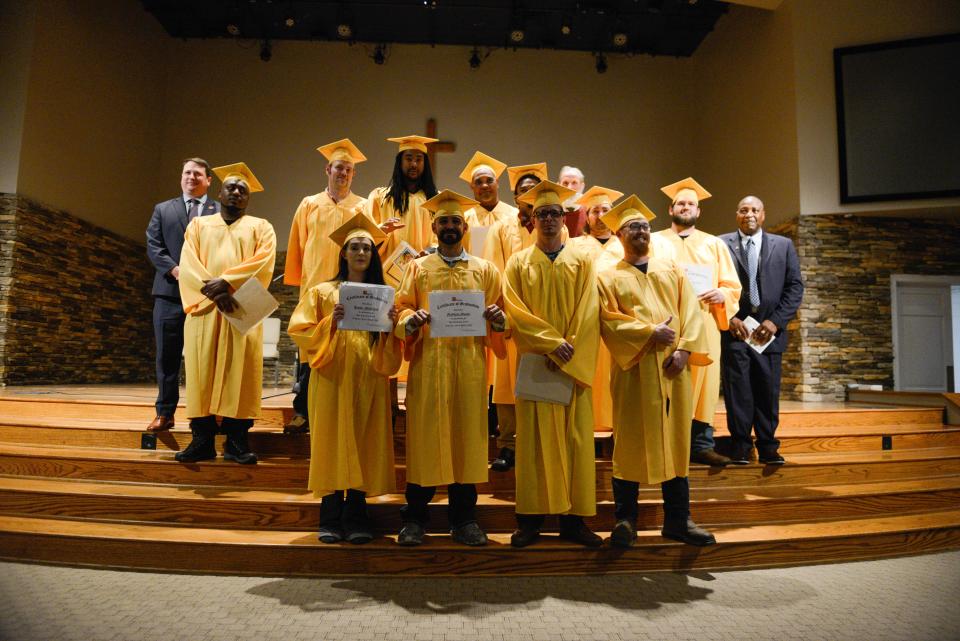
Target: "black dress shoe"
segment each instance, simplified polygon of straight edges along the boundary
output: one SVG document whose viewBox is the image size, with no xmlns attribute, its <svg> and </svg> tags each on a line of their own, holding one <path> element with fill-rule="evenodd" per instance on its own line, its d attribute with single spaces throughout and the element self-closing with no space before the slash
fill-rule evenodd
<svg viewBox="0 0 960 641">
<path fill-rule="evenodd" d="M 403 524 L 398 536 L 398 544 L 402 546 L 416 546 L 422 544 L 425 532 L 423 526 L 415 522 L 407 522 Z"/>
<path fill-rule="evenodd" d="M 496 459 L 491 464 L 491 470 L 501 472 L 507 472 L 515 466 L 515 450 L 505 447 L 500 450 Z"/>
<path fill-rule="evenodd" d="M 690 461 L 693 463 L 697 463 L 707 465 L 713 467 L 724 467 L 731 463 L 731 459 L 718 453 L 713 448 L 691 453 Z"/>
<path fill-rule="evenodd" d="M 476 522 L 471 522 L 452 529 L 451 534 L 454 541 L 470 546 L 482 546 L 487 544 L 488 540 L 487 536 Z"/>
<path fill-rule="evenodd" d="M 705 546 L 715 544 L 716 540 L 713 534 L 706 530 L 696 525 L 689 516 L 685 519 L 666 519 L 660 534 L 664 537 L 691 545 L 698 546 Z"/>
<path fill-rule="evenodd" d="M 758 451 L 758 459 L 760 463 L 768 465 L 785 465 L 785 460 L 775 448 L 774 450 L 764 451 Z"/>
<path fill-rule="evenodd" d="M 629 521 L 624 519 L 617 522 L 611 533 L 611 545 L 622 548 L 632 547 L 637 539 L 637 533 L 634 524 Z"/>
<path fill-rule="evenodd" d="M 510 542 L 512 547 L 522 548 L 530 545 L 540 538 L 540 531 L 538 528 L 526 527 L 521 527 L 512 534 Z"/>
<path fill-rule="evenodd" d="M 365 528 L 360 528 L 355 530 L 346 532 L 345 540 L 352 544 L 366 544 L 372 541 L 374 537 L 372 532 Z"/>
<path fill-rule="evenodd" d="M 598 547 L 602 546 L 603 540 L 600 536 L 591 531 L 581 519 L 579 522 L 569 525 L 561 523 L 559 538 L 572 542 L 581 544 L 588 547 Z"/>
</svg>

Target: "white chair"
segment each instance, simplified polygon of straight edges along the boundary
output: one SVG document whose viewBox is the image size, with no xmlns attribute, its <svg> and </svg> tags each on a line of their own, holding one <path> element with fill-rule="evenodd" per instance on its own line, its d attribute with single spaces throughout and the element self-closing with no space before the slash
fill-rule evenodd
<svg viewBox="0 0 960 641">
<path fill-rule="evenodd" d="M 280 339 L 281 319 L 270 317 L 263 320 L 263 360 L 265 365 L 267 361 L 273 361 L 274 367 L 274 387 L 278 386 L 279 380 L 279 375 L 280 355 L 278 347 Z"/>
</svg>

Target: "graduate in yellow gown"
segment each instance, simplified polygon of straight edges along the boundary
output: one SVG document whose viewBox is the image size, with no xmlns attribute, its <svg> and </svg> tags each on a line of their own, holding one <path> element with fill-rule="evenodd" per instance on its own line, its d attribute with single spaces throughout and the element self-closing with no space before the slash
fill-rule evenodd
<svg viewBox="0 0 960 641">
<path fill-rule="evenodd" d="M 287 331 L 306 356 L 308 364 L 314 371 L 310 379 L 308 406 L 311 429 L 311 450 L 308 488 L 321 498 L 319 539 L 326 544 L 344 540 L 353 543 L 367 543 L 374 537 L 366 512 L 366 497 L 395 492 L 395 477 L 389 377 L 398 369 L 402 355 L 402 342 L 391 333 L 343 330 L 337 328 L 345 313 L 339 294 L 343 281 L 384 285 L 382 268 L 375 244 L 386 237 L 366 215 L 360 211 L 329 235 L 331 239 L 340 248 L 338 270 L 333 279 L 316 285 L 303 295 L 290 320 Z M 390 321 L 396 322 L 396 307 L 390 309 Z"/>
<path fill-rule="evenodd" d="M 269 286 L 274 268 L 276 244 L 274 228 L 267 220 L 245 215 L 251 193 L 264 190 L 244 162 L 213 168 L 222 183 L 220 194 L 221 214 L 194 218 L 187 227 L 181 259 L 179 285 L 186 318 L 184 330 L 184 354 L 186 369 L 187 415 L 191 420 L 192 442 L 175 457 L 180 462 L 195 462 L 215 458 L 214 438 L 218 428 L 216 416 L 222 417 L 221 428 L 227 435 L 223 458 L 245 464 L 257 463 L 256 455 L 249 450 L 247 434 L 260 410 L 262 371 L 262 323 L 243 335 L 222 316 L 237 309 L 233 293 L 251 278 L 257 279 L 265 289 Z"/>
<path fill-rule="evenodd" d="M 477 150 L 460 174 L 460 178 L 469 184 L 475 199 L 479 202 L 479 206 L 472 207 L 465 212 L 465 219 L 468 225 L 468 230 L 464 237 L 464 245 L 469 253 L 482 257 L 486 238 L 493 224 L 499 221 L 511 221 L 517 218 L 518 209 L 499 199 L 499 179 L 507 165 Z"/>
<path fill-rule="evenodd" d="M 651 257 L 671 259 L 683 268 L 689 265 L 706 265 L 712 270 L 713 278 L 712 287 L 700 293 L 699 300 L 709 347 L 710 365 L 692 367 L 692 383 L 694 391 L 694 411 L 692 425 L 691 461 L 709 465 L 724 466 L 730 463 L 729 458 L 715 452 L 712 426 L 720 389 L 720 363 L 721 345 L 720 332 L 728 329 L 729 321 L 738 311 L 741 285 L 735 266 L 724 242 L 719 238 L 695 228 L 701 213 L 699 202 L 712 196 L 691 177 L 661 188 L 671 200 L 670 209 L 671 227 L 652 234 L 650 252 Z"/>
<path fill-rule="evenodd" d="M 516 508 L 519 528 L 510 539 L 513 546 L 523 547 L 536 541 L 546 514 L 560 514 L 560 537 L 592 547 L 602 545 L 602 539 L 588 529 L 582 517 L 596 514 L 595 468 L 592 401 L 590 387 L 594 379 L 599 335 L 599 314 L 595 264 L 585 253 L 563 245 L 561 239 L 564 216 L 562 203 L 575 192 L 545 179 L 522 196 L 521 201 L 532 203 L 537 233 L 535 245 L 511 256 L 506 265 L 504 291 L 511 332 L 521 357 L 546 359 L 547 368 L 560 371 L 573 380 L 572 397 L 567 405 L 516 398 L 517 433 L 516 446 Z"/>
<path fill-rule="evenodd" d="M 623 258 L 623 247 L 619 239 L 604 223 L 601 217 L 611 209 L 615 201 L 622 196 L 622 192 L 598 186 L 593 186 L 582 194 L 576 202 L 587 212 L 583 235 L 570 240 L 570 246 L 585 252 L 596 262 L 598 273 L 611 268 Z M 592 388 L 595 431 L 609 431 L 613 429 L 612 403 L 610 390 L 611 356 L 605 345 L 601 342 L 598 348 L 596 372 Z"/>
<path fill-rule="evenodd" d="M 689 364 L 709 365 L 707 343 L 698 301 L 682 269 L 671 260 L 649 257 L 650 223 L 655 215 L 633 194 L 606 214 L 603 220 L 621 239 L 626 257 L 612 269 L 599 274 L 602 337 L 617 362 L 613 369 L 614 426 L 613 487 L 617 522 L 610 535 L 613 546 L 628 547 L 635 542 L 639 484 L 660 484 L 664 503 L 665 518 L 662 535 L 694 545 L 714 544 L 715 538 L 690 520 L 688 471 L 693 400 Z"/>
<path fill-rule="evenodd" d="M 547 165 L 543 162 L 506 168 L 510 185 L 518 210 L 513 219 L 497 221 L 490 227 L 484 247 L 483 257 L 493 263 L 502 276 L 508 259 L 514 254 L 533 245 L 536 233 L 533 220 L 533 208 L 531 204 L 521 202 L 519 198 L 541 181 L 547 179 Z M 518 362 L 518 355 L 515 342 L 507 337 L 507 358 L 495 360 L 494 368 L 492 400 L 496 407 L 498 426 L 497 448 L 498 454 L 491 464 L 491 470 L 503 472 L 512 469 L 515 463 L 515 441 L 516 427 L 514 385 Z M 566 242 L 567 234 L 565 226 L 562 230 L 561 242 Z"/>
<path fill-rule="evenodd" d="M 372 189 L 364 206 L 365 213 L 373 219 L 387 235 L 387 239 L 379 248 L 381 258 L 386 261 L 403 240 L 419 253 L 436 244 L 436 237 L 431 228 L 431 218 L 429 212 L 423 208 L 423 204 L 437 193 L 427 151 L 426 144 L 438 142 L 435 138 L 412 135 L 386 139 L 397 144 L 399 150 L 396 156 L 390 183 L 386 186 Z M 387 283 L 396 286 L 395 282 L 391 282 Z"/>
<path fill-rule="evenodd" d="M 487 388 L 485 372 L 485 348 L 490 348 L 501 358 L 505 353 L 503 334 L 507 318 L 500 308 L 502 295 L 500 274 L 488 261 L 470 255 L 463 249 L 462 240 L 467 227 L 463 212 L 478 202 L 446 189 L 423 205 L 433 215 L 433 229 L 439 240 L 438 252 L 419 258 L 408 266 L 397 294 L 397 305 L 400 311 L 395 332 L 405 340 L 404 353 L 410 363 L 406 401 L 407 417 L 406 440 L 406 505 L 401 511 L 403 523 L 397 542 L 402 545 L 421 544 L 428 517 L 428 504 L 438 486 L 446 485 L 449 499 L 448 518 L 453 540 L 469 545 L 484 545 L 488 538 L 476 522 L 477 483 L 487 482 Z M 482 314 L 486 322 L 486 337 L 435 337 L 431 335 L 431 291 L 471 290 L 483 292 L 485 305 Z"/>
<path fill-rule="evenodd" d="M 367 159 L 349 139 L 342 139 L 316 148 L 328 161 L 326 166 L 327 188 L 322 192 L 303 198 L 296 211 L 292 222 L 285 261 L 284 284 L 298 286 L 301 299 L 316 284 L 331 279 L 339 268 L 340 248 L 330 238 L 330 234 L 356 213 L 366 200 L 350 191 L 356 172 L 355 165 Z M 305 356 L 301 351 L 298 375 L 298 391 L 293 401 L 294 417 L 284 427 L 284 433 L 306 433 L 309 428 L 307 405 L 310 369 Z"/>
</svg>

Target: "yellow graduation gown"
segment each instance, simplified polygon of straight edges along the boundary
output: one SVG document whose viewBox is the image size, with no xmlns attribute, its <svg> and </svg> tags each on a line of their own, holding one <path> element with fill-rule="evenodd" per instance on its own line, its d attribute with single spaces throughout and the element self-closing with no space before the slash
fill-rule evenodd
<svg viewBox="0 0 960 641">
<path fill-rule="evenodd" d="M 228 226 L 220 215 L 193 218 L 187 228 L 181 256 L 179 286 L 184 309 L 187 314 L 184 329 L 184 353 L 186 373 L 187 416 L 191 418 L 213 415 L 235 418 L 255 418 L 259 416 L 262 390 L 262 323 L 243 336 L 226 320 L 213 302 L 200 293 L 205 281 L 223 277 L 234 291 L 251 278 L 257 278 L 265 288 L 269 287 L 274 268 L 276 244 L 275 230 L 267 220 L 246 215 Z"/>
<path fill-rule="evenodd" d="M 404 353 L 409 365 L 406 405 L 407 412 L 406 467 L 407 481 L 424 486 L 436 486 L 454 483 L 482 483 L 488 480 L 487 455 L 487 387 L 484 368 L 486 347 L 490 348 L 501 358 L 505 352 L 503 333 L 489 329 L 486 337 L 432 338 L 429 323 L 407 338 L 405 332 L 405 321 L 418 309 L 430 310 L 429 292 L 441 290 L 479 290 L 484 292 L 486 305 L 502 304 L 501 278 L 495 267 L 487 261 L 473 256 L 450 267 L 436 253 L 418 259 L 408 265 L 395 300 L 400 310 L 395 335 L 405 339 Z"/>
<path fill-rule="evenodd" d="M 290 319 L 288 333 L 303 351 L 312 370 L 308 396 L 311 450 L 308 487 L 319 498 L 337 490 L 359 489 L 373 496 L 395 492 L 395 476 L 389 376 L 397 372 L 402 355 L 402 342 L 391 333 L 381 333 L 376 343 L 371 346 L 369 333 L 364 331 L 334 330 L 332 322 L 333 309 L 339 300 L 339 282 L 325 282 L 312 287 L 300 300 Z"/>
<path fill-rule="evenodd" d="M 691 374 L 695 403 L 693 419 L 713 425 L 720 388 L 720 332 L 728 329 L 730 320 L 739 310 L 738 303 L 741 291 L 741 284 L 728 249 L 719 238 L 696 229 L 684 240 L 670 228 L 654 233 L 651 237 L 650 256 L 671 259 L 681 267 L 685 264 L 706 264 L 714 266 L 715 286 L 723 293 L 725 302 L 717 305 L 699 303 L 708 344 L 711 364 L 705 367 L 692 367 Z"/>
<path fill-rule="evenodd" d="M 517 216 L 507 221 L 496 222 L 491 227 L 485 243 L 483 257 L 494 264 L 500 273 L 504 274 L 506 263 L 512 255 L 534 245 L 536 238 L 536 231 L 531 232 L 521 224 Z M 510 338 L 511 332 L 507 331 L 506 339 L 506 358 L 497 359 L 494 365 L 493 390 L 493 402 L 496 404 L 515 405 L 514 386 L 519 359 L 515 342 Z M 562 227 L 561 232 L 562 242 L 566 243 L 568 237 L 566 227 Z"/>
<path fill-rule="evenodd" d="M 315 285 L 334 278 L 338 272 L 340 247 L 329 238 L 330 234 L 363 207 L 365 199 L 352 193 L 336 204 L 324 191 L 303 199 L 295 212 L 289 238 L 285 264 L 284 284 L 300 286 L 301 298 Z"/>
<path fill-rule="evenodd" d="M 616 363 L 612 374 L 614 429 L 613 474 L 616 478 L 647 484 L 653 484 L 688 475 L 691 438 L 690 424 L 694 408 L 690 366 L 673 379 L 665 377 L 662 365 L 677 348 L 690 351 L 690 365 L 707 366 L 710 361 L 702 314 L 693 289 L 680 267 L 669 260 L 650 258 L 647 274 L 623 261 L 598 276 L 601 299 L 601 334 Z M 650 340 L 655 326 L 670 317 L 670 327 L 678 334 L 674 345 L 667 346 L 657 345 Z"/>
<path fill-rule="evenodd" d="M 432 245 L 437 245 L 436 237 L 432 230 L 430 212 L 421 206 L 428 200 L 422 190 L 409 195 L 408 206 L 406 213 L 397 213 L 392 200 L 387 201 L 386 196 L 390 193 L 388 186 L 373 189 L 364 205 L 363 211 L 378 225 L 382 225 L 387 218 L 398 217 L 406 226 L 391 233 L 380 247 L 379 253 L 382 259 L 387 259 L 403 240 L 419 252 Z"/>
<path fill-rule="evenodd" d="M 592 387 L 594 420 L 594 431 L 610 431 L 613 427 L 612 400 L 610 387 L 611 369 L 611 356 L 605 344 L 601 342 L 598 348 L 596 372 Z M 570 241 L 570 246 L 585 252 L 597 262 L 597 274 L 615 266 L 624 256 L 623 246 L 617 236 L 611 236 L 606 243 L 602 243 L 591 235 L 582 235 Z"/>
<path fill-rule="evenodd" d="M 594 261 L 578 250 L 566 247 L 553 262 L 537 247 L 533 246 L 512 256 L 507 263 L 504 286 L 507 311 L 519 353 L 550 354 L 566 340 L 576 349 L 573 358 L 560 368 L 575 380 L 573 397 L 570 406 L 516 399 L 516 511 L 521 514 L 571 514 L 589 516 L 596 513 L 595 471 L 592 404 L 590 388 L 595 375 L 599 330 L 598 288 Z"/>
</svg>

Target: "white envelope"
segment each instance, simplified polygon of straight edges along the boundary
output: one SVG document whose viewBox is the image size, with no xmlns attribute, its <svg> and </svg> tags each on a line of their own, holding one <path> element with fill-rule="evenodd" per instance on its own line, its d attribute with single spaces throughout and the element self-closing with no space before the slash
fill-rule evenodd
<svg viewBox="0 0 960 641">
<path fill-rule="evenodd" d="M 747 344 L 758 353 L 762 353 L 775 339 L 777 336 L 773 335 L 765 342 L 761 344 L 754 342 L 752 338 L 747 339 Z M 751 316 L 745 318 L 743 322 L 748 331 L 748 336 L 752 334 L 756 328 L 760 326 L 760 324 L 756 319 Z"/>
</svg>

